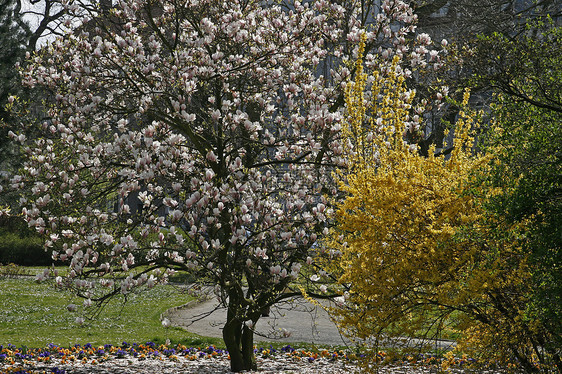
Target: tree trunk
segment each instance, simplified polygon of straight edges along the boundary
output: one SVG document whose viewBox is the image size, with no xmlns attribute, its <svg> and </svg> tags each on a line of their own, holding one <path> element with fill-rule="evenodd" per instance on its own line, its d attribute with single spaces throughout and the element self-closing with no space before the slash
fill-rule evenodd
<svg viewBox="0 0 562 374">
<path fill-rule="evenodd" d="M 517 347 L 512 347 L 512 351 L 516 358 L 517 358 L 525 373 L 529 373 L 530 374 L 539 372 L 539 369 L 530 362 L 525 354 L 526 353 L 520 353 Z"/>
<path fill-rule="evenodd" d="M 248 368 L 247 370 L 257 370 L 257 364 L 254 352 L 254 333 L 252 329 L 245 325 L 243 327 L 241 344 L 242 342 L 242 353 L 243 359 Z M 254 321 L 254 324 L 258 321 Z"/>
<path fill-rule="evenodd" d="M 230 356 L 232 372 L 237 372 L 253 370 L 257 370 L 257 365 L 253 349 L 253 331 L 244 324 L 237 316 L 237 312 L 240 307 L 236 302 L 236 297 L 230 295 L 228 303 L 227 320 L 223 329 L 223 339 Z"/>
<path fill-rule="evenodd" d="M 230 356 L 231 368 L 231 372 L 240 372 L 244 370 L 244 362 L 241 350 L 240 341 L 240 332 L 241 324 L 235 319 L 230 317 L 230 310 L 227 314 L 227 321 L 223 329 L 223 339 Z"/>
</svg>

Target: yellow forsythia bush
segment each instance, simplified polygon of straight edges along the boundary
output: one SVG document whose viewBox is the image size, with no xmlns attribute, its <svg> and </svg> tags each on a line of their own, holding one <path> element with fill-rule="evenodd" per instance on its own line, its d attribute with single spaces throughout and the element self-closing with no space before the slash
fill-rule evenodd
<svg viewBox="0 0 562 374">
<path fill-rule="evenodd" d="M 496 221 L 485 213 L 484 204 L 496 192 L 481 180 L 492 159 L 489 155 L 475 154 L 472 132 L 477 126 L 474 113 L 462 109 L 454 126 L 454 148 L 447 159 L 430 149 L 428 157 L 422 156 L 415 145 L 406 144 L 403 134 L 410 125 L 414 92 L 408 91 L 396 57 L 391 67 L 382 72 L 372 72 L 370 78 L 363 70 L 363 64 L 360 57 L 356 64 L 357 78 L 348 85 L 346 94 L 347 120 L 342 129 L 342 139 L 348 164 L 336 173 L 344 198 L 336 203 L 336 224 L 327 243 L 343 255 L 332 264 L 332 272 L 339 275 L 339 281 L 346 300 L 342 307 L 334 309 L 336 320 L 347 335 L 377 343 L 392 336 L 434 338 L 446 331 L 474 353 L 490 351 L 496 360 L 510 356 L 513 337 L 522 338 L 524 322 L 510 321 L 511 316 L 502 311 L 503 307 L 515 310 L 514 319 L 524 308 L 524 284 L 527 276 L 524 253 L 510 237 L 518 235 L 518 229 Z M 469 95 L 466 91 L 462 107 L 467 107 Z M 359 57 L 364 52 L 361 43 Z M 510 339 L 502 338 L 509 332 Z"/>
</svg>

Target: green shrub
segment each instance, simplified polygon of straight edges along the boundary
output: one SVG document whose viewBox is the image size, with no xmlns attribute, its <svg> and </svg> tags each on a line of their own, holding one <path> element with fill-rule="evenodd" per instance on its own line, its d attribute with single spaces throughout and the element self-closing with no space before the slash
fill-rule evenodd
<svg viewBox="0 0 562 374">
<path fill-rule="evenodd" d="M 9 264 L 11 263 L 24 266 L 48 266 L 52 264 L 51 254 L 46 252 L 43 247 L 41 238 L 35 232 L 28 228 L 26 223 L 18 217 L 1 217 L 0 222 L 0 264 Z"/>
<path fill-rule="evenodd" d="M 7 264 L 12 263 L 24 266 L 48 266 L 52 264 L 50 253 L 46 253 L 42 245 L 42 242 L 40 238 L 36 236 L 21 237 L 18 233 L 0 232 L 0 263 Z"/>
</svg>

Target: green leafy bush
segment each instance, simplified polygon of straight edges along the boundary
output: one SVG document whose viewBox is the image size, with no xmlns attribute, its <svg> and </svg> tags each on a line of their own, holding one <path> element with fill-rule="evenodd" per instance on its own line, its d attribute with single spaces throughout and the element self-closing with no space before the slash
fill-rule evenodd
<svg viewBox="0 0 562 374">
<path fill-rule="evenodd" d="M 14 264 L 26 266 L 47 266 L 52 264 L 50 253 L 46 252 L 42 245 L 42 241 L 40 237 L 27 227 L 26 223 L 17 217 L 2 217 L 0 220 L 0 264 Z"/>
</svg>

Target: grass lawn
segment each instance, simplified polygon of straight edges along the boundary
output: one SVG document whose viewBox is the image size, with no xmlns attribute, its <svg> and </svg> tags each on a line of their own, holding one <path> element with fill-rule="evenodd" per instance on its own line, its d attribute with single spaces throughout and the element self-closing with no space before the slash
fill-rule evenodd
<svg viewBox="0 0 562 374">
<path fill-rule="evenodd" d="M 149 341 L 162 344 L 168 338 L 174 343 L 180 343 L 191 346 L 223 343 L 220 339 L 202 338 L 178 328 L 163 328 L 159 315 L 171 307 L 182 305 L 194 299 L 180 288 L 169 285 L 161 285 L 137 294 L 129 294 L 125 304 L 123 297 L 116 298 L 110 302 L 96 319 L 79 326 L 75 321 L 78 314 L 67 310 L 66 306 L 71 303 L 82 305 L 82 299 L 77 298 L 66 292 L 56 290 L 51 282 L 37 283 L 31 278 L 14 278 L 0 277 L 0 345 L 12 344 L 17 346 L 42 347 L 50 343 L 65 346 L 90 343 L 94 345 L 112 344 L 117 345 L 125 341 L 132 343 L 143 343 Z"/>
</svg>

